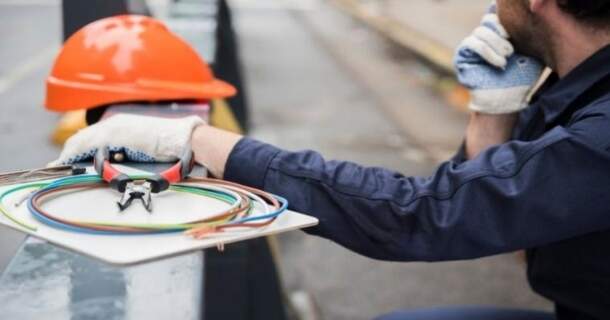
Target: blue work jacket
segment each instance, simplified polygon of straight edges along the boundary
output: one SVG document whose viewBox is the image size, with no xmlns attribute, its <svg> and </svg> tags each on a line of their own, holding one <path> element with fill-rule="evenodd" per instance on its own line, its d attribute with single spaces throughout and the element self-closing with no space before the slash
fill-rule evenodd
<svg viewBox="0 0 610 320">
<path fill-rule="evenodd" d="M 461 152 L 454 158 L 441 164 L 433 175 L 428 177 L 414 177 L 377 167 L 366 167 L 344 161 L 327 161 L 314 151 L 290 152 L 247 138 L 242 139 L 233 150 L 226 165 L 225 178 L 282 195 L 290 201 L 290 208 L 314 216 L 320 220 L 320 225 L 306 231 L 332 240 L 351 250 L 372 258 L 396 261 L 439 261 L 469 259 L 527 249 L 529 281 L 534 290 L 555 302 L 558 319 L 610 319 L 610 46 L 598 52 L 561 79 L 551 76 L 527 109 L 522 112 L 512 139 L 506 143 L 489 148 L 473 159 L 466 160 Z"/>
</svg>

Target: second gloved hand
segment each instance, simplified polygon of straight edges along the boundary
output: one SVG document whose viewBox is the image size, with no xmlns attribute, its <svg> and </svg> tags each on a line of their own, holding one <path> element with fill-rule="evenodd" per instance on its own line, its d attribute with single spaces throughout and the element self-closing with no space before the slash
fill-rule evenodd
<svg viewBox="0 0 610 320">
<path fill-rule="evenodd" d="M 500 22 L 495 10 L 495 5 L 492 5 L 480 24 L 470 36 L 463 40 L 455 55 L 455 65 L 459 83 L 471 90 L 471 101 L 469 108 L 473 111 L 489 114 L 505 114 L 519 111 L 527 106 L 526 98 L 542 73 L 543 67 L 536 59 L 514 53 L 513 45 L 508 40 L 508 34 Z"/>
<path fill-rule="evenodd" d="M 172 119 L 126 114 L 118 114 L 82 130 L 67 140 L 59 158 L 49 165 L 70 164 L 92 158 L 98 148 L 108 147 L 113 151 L 123 151 L 129 161 L 142 162 L 166 162 L 178 159 L 190 141 L 194 128 L 204 123 L 199 117 L 193 116 L 182 118 Z"/>
</svg>

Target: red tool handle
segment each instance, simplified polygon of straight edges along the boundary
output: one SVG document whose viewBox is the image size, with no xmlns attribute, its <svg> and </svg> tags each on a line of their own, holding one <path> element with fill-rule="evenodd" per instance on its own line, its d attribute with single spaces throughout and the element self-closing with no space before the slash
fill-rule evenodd
<svg viewBox="0 0 610 320">
<path fill-rule="evenodd" d="M 194 166 L 194 159 L 192 149 L 187 148 L 178 162 L 168 169 L 158 174 L 146 178 L 145 180 L 151 182 L 151 192 L 158 193 L 168 189 L 170 185 L 181 181 L 189 175 Z M 94 160 L 94 167 L 103 180 L 109 183 L 112 188 L 120 192 L 124 192 L 127 184 L 134 181 L 129 176 L 121 172 L 113 166 L 110 161 L 110 152 L 108 146 L 97 150 Z"/>
<path fill-rule="evenodd" d="M 194 166 L 194 158 L 192 150 L 188 147 L 184 152 L 182 156 L 177 163 L 168 169 L 159 174 L 166 180 L 171 184 L 176 183 L 181 181 L 189 175 L 192 170 Z"/>
</svg>

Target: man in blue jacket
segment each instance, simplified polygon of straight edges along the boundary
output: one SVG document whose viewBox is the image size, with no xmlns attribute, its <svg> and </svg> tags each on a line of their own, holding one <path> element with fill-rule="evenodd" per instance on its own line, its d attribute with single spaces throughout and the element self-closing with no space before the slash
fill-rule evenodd
<svg viewBox="0 0 610 320">
<path fill-rule="evenodd" d="M 458 79 L 472 91 L 471 116 L 463 148 L 454 158 L 441 165 L 431 177 L 411 177 L 380 168 L 366 168 L 350 162 L 327 161 L 313 151 L 288 152 L 267 144 L 207 126 L 192 118 L 170 120 L 120 114 L 86 129 L 69 140 L 57 162 L 71 162 L 92 154 L 91 150 L 106 145 L 140 151 L 157 160 L 175 159 L 187 143 L 191 142 L 198 162 L 206 165 L 214 176 L 264 189 L 288 198 L 292 209 L 310 214 L 320 219 L 320 224 L 307 232 L 333 240 L 349 249 L 372 258 L 396 261 L 442 261 L 474 258 L 527 249 L 528 277 L 535 291 L 555 302 L 557 312 L 551 313 L 478 308 L 457 308 L 399 312 L 381 318 L 390 319 L 610 319 L 610 256 L 606 247 L 610 242 L 610 0 L 498 0 L 497 7 L 492 6 L 479 27 L 463 42 L 456 55 Z M 548 66 L 554 71 L 530 101 L 528 97 L 542 70 L 542 65 Z"/>
</svg>

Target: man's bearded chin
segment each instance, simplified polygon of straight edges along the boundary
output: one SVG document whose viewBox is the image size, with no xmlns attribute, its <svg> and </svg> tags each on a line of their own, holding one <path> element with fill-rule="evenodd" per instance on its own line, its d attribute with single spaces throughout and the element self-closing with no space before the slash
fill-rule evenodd
<svg viewBox="0 0 610 320">
<path fill-rule="evenodd" d="M 500 19 L 510 36 L 510 41 L 514 46 L 517 53 L 533 57 L 548 65 L 549 52 L 552 50 L 552 40 L 548 31 L 548 27 L 529 11 L 527 5 L 527 1 L 515 0 L 504 0 L 502 8 L 500 11 Z"/>
<path fill-rule="evenodd" d="M 512 31 L 508 31 L 511 36 L 510 40 L 514 46 L 517 53 L 533 57 L 548 65 L 552 62 L 547 60 L 551 57 L 550 53 L 553 47 L 551 35 L 545 32 L 546 28 L 536 23 L 536 27 L 532 22 L 527 22 L 518 27 L 518 30 Z"/>
</svg>

